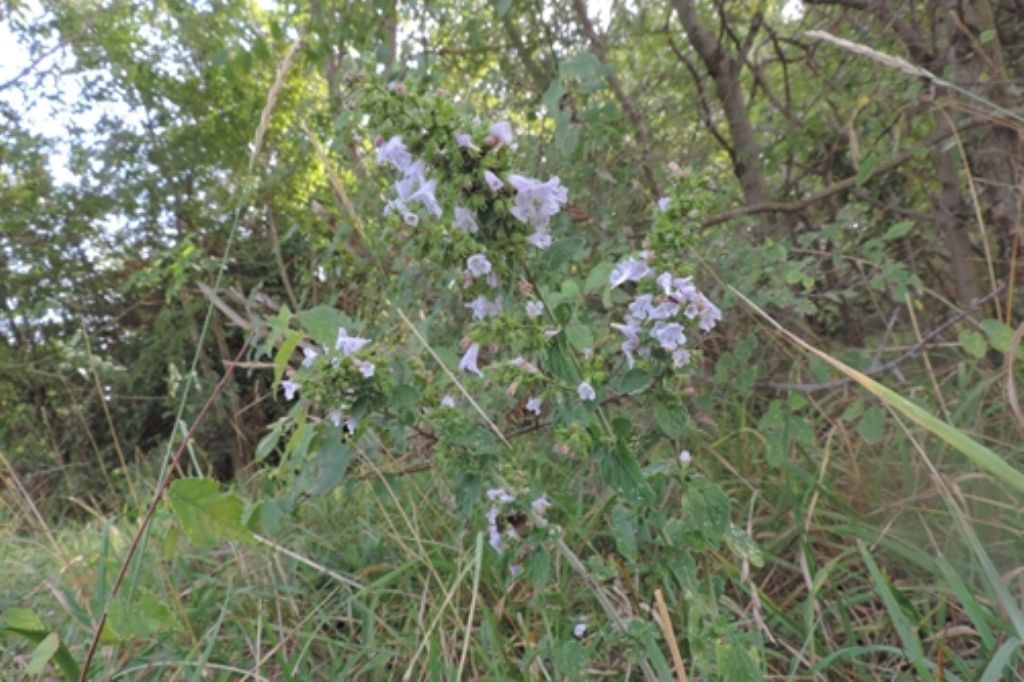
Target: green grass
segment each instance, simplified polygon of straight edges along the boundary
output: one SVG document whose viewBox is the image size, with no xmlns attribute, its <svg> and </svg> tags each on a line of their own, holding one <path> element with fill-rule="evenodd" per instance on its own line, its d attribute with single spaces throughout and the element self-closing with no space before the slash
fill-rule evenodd
<svg viewBox="0 0 1024 682">
<path fill-rule="evenodd" d="M 572 672 L 641 678 L 635 655 L 611 622 L 589 583 L 556 555 L 546 582 L 509 581 L 506 568 L 480 540 L 480 521 L 455 512 L 448 479 L 434 468 L 403 476 L 376 477 L 368 467 L 357 465 L 348 483 L 327 496 L 307 500 L 272 540 L 290 553 L 266 545 L 227 544 L 202 552 L 171 531 L 175 522 L 165 510 L 158 515 L 136 589 L 151 591 L 170 605 L 182 629 L 126 642 L 102 651 L 93 672 L 116 679 L 142 679 L 149 675 L 187 680 L 200 673 L 212 679 L 370 679 L 454 679 L 460 674 L 488 679 L 561 678 Z M 716 607 L 750 633 L 766 670 L 775 675 L 843 679 L 888 678 L 998 679 L 1018 666 L 1019 614 L 1003 575 L 1019 565 L 1021 525 L 1011 492 L 962 466 L 942 474 L 955 493 L 936 485 L 907 442 L 909 437 L 933 459 L 944 458 L 941 442 L 920 429 L 903 433 L 891 419 L 882 445 L 870 446 L 834 416 L 814 449 L 792 442 L 785 462 L 765 462 L 765 437 L 749 428 L 758 418 L 736 403 L 734 412 L 716 415 L 718 438 L 699 458 L 696 468 L 724 485 L 733 503 L 734 521 L 750 527 L 766 558 L 764 568 L 741 570 L 724 547 L 697 561 L 701 581 L 724 581 L 725 592 Z M 0 568 L 3 607 L 32 608 L 81 661 L 97 611 L 134 528 L 135 514 L 105 514 L 48 527 L 51 543 L 32 513 L 7 489 L 4 499 Z M 565 530 L 565 543 L 593 573 L 596 584 L 620 614 L 651 622 L 653 576 L 638 577 L 617 550 L 610 505 L 585 508 L 601 491 L 595 477 L 564 467 L 551 467 L 555 522 L 578 515 L 585 522 Z M 695 616 L 684 593 L 665 589 L 684 661 L 692 654 L 687 628 Z M 25 670 L 33 648 L 28 640 L 7 639 L 0 669 Z M 657 674 L 663 676 L 670 660 L 665 642 L 654 638 L 646 654 Z M 582 618 L 589 626 L 580 642 L 570 632 Z M 267 481 L 255 480 L 240 490 L 269 489 Z M 818 411 L 834 414 L 837 407 L 819 403 Z"/>
</svg>

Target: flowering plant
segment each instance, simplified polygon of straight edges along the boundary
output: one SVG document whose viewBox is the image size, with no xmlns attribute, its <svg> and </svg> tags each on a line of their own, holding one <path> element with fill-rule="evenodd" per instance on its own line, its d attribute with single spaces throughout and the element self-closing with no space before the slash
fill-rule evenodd
<svg viewBox="0 0 1024 682">
<path fill-rule="evenodd" d="M 379 319 L 377 335 L 339 317 L 333 347 L 299 340 L 302 356 L 298 367 L 281 369 L 284 398 L 299 401 L 291 419 L 278 428 L 337 429 L 346 444 L 364 454 L 408 451 L 411 431 L 427 447 L 435 466 L 450 473 L 457 507 L 487 537 L 492 560 L 510 582 L 525 578 L 540 585 L 548 574 L 556 521 L 571 522 L 574 491 L 549 488 L 549 472 L 566 467 L 595 471 L 613 500 L 617 542 L 634 562 L 641 535 L 686 564 L 694 547 L 715 547 L 745 534 L 728 522 L 728 501 L 717 487 L 694 471 L 699 437 L 680 398 L 699 363 L 701 338 L 713 331 L 723 315 L 671 252 L 646 247 L 613 261 L 590 261 L 586 230 L 565 215 L 570 193 L 557 176 L 532 177 L 522 172 L 514 154 L 522 139 L 510 121 L 475 121 L 436 94 L 371 86 L 363 102 L 371 114 L 361 139 L 374 141 L 373 156 L 382 185 L 378 216 L 360 234 L 387 275 L 387 291 L 363 309 L 364 319 Z M 667 516 L 658 501 L 680 480 L 695 490 L 696 506 Z M 668 197 L 650 203 L 662 234 L 674 200 Z M 685 589 L 697 590 L 692 571 L 678 576 Z M 291 436 L 289 446 L 326 436 Z M 385 332 L 387 325 L 413 333 L 411 337 Z M 399 306 L 416 305 L 412 321 Z M 386 257 L 379 244 L 395 246 Z"/>
</svg>

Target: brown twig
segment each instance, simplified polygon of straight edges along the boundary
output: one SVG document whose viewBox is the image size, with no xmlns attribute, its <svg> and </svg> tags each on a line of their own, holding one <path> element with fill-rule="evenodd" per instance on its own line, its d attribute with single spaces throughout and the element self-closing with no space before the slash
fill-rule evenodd
<svg viewBox="0 0 1024 682">
<path fill-rule="evenodd" d="M 675 668 L 678 682 L 688 682 L 685 665 L 680 652 L 666 603 L 661 590 L 657 588 L 654 593 L 657 608 L 659 616 L 658 620 L 658 624 L 668 644 Z"/>
<path fill-rule="evenodd" d="M 923 149 L 929 148 L 953 135 L 954 131 L 942 131 L 928 137 L 919 145 L 898 154 L 886 162 L 875 167 L 867 177 L 852 176 L 839 181 L 803 199 L 787 202 L 769 202 L 750 204 L 719 212 L 703 220 L 700 227 L 705 228 L 740 217 L 768 213 L 797 213 L 835 194 L 854 188 L 871 178 L 894 169 L 910 160 Z M 961 132 L 983 125 L 982 121 L 973 121 L 956 128 L 955 132 Z"/>
<path fill-rule="evenodd" d="M 902 353 L 896 358 L 882 365 L 876 365 L 861 372 L 868 377 L 884 374 L 897 368 L 900 364 L 922 352 L 930 342 L 952 326 L 975 313 L 986 302 L 999 294 L 1004 287 L 1000 284 L 996 289 L 976 300 L 964 310 L 924 335 L 919 341 Z M 846 378 L 811 384 L 783 383 L 764 382 L 757 385 L 782 391 L 792 391 L 808 393 L 845 387 L 853 383 L 853 379 Z"/>
<path fill-rule="evenodd" d="M 94 630 L 88 651 L 80 673 L 79 682 L 84 682 L 97 648 L 102 630 L 107 620 L 107 607 L 117 593 L 140 544 L 151 522 L 159 503 L 174 477 L 173 470 L 180 467 L 181 460 L 193 435 L 234 372 L 238 362 L 249 348 L 248 339 L 235 357 L 234 362 L 230 363 L 218 384 L 213 390 L 193 422 L 174 455 L 165 477 L 158 487 L 143 519 L 130 544 L 126 555 L 120 567 L 99 620 Z"/>
</svg>

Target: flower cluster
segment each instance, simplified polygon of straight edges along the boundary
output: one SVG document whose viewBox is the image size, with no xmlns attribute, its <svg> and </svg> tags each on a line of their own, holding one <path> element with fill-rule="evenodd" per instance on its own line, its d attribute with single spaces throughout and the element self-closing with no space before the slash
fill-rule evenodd
<svg viewBox="0 0 1024 682">
<path fill-rule="evenodd" d="M 504 179 L 492 170 L 483 169 L 481 175 L 484 183 L 494 195 L 514 191 L 509 212 L 512 218 L 534 230 L 526 238 L 528 243 L 539 249 L 546 249 L 554 242 L 550 232 L 551 219 L 561 211 L 568 198 L 568 192 L 556 176 L 545 181 L 511 173 Z M 385 204 L 384 215 L 398 212 L 409 227 L 419 225 L 420 215 L 413 209 L 420 208 L 433 217 L 440 217 L 444 212 L 435 194 L 437 188 L 436 181 L 427 178 L 426 164 L 421 160 L 415 159 L 400 136 L 395 135 L 380 145 L 377 151 L 377 163 L 389 165 L 402 175 L 394 184 L 397 197 Z M 461 279 L 467 288 L 477 287 L 468 294 L 474 297 L 463 306 L 472 312 L 473 321 L 481 321 L 500 316 L 504 310 L 501 298 L 478 286 L 477 282 L 484 282 L 489 289 L 499 289 L 501 279 L 485 252 L 471 254 L 466 260 Z M 455 133 L 453 141 L 458 148 L 480 153 L 498 149 L 504 146 L 515 148 L 515 134 L 509 121 L 500 121 L 492 125 L 482 143 L 483 150 L 475 144 L 471 134 L 464 132 Z M 474 211 L 461 205 L 454 205 L 451 226 L 457 231 L 471 237 L 479 236 L 481 228 Z M 482 376 L 478 363 L 480 344 L 468 343 L 459 365 L 460 370 Z M 545 309 L 541 301 L 527 300 L 526 313 L 530 319 L 539 317 Z"/>
<path fill-rule="evenodd" d="M 371 341 L 367 338 L 352 335 L 342 326 L 337 333 L 334 348 L 306 346 L 302 348 L 303 358 L 300 370 L 290 378 L 280 381 L 286 400 L 294 400 L 307 382 L 314 395 L 309 397 L 316 398 L 324 397 L 323 385 L 313 381 L 315 375 L 311 375 L 304 371 L 314 367 L 321 358 L 327 359 L 332 370 L 344 372 L 355 372 L 345 377 L 339 376 L 345 385 L 342 390 L 346 398 L 336 407 L 328 411 L 327 418 L 336 426 L 351 433 L 356 430 L 357 420 L 349 413 L 350 403 L 357 399 L 356 390 L 351 384 L 351 378 L 357 374 L 365 380 L 373 378 L 376 373 L 376 365 L 371 361 L 358 355 Z"/>
<path fill-rule="evenodd" d="M 550 219 L 561 211 L 561 207 L 567 202 L 568 197 L 567 190 L 556 176 L 544 182 L 512 173 L 507 180 L 516 191 L 514 204 L 510 211 L 513 216 L 522 222 L 532 226 L 535 230 L 526 240 L 539 249 L 545 249 L 552 244 L 552 238 L 548 230 Z"/>
<path fill-rule="evenodd" d="M 402 174 L 400 179 L 395 183 L 397 197 L 386 204 L 384 211 L 385 216 L 397 211 L 409 227 L 416 227 L 419 222 L 419 215 L 412 210 L 413 204 L 420 204 L 431 216 L 440 217 L 442 210 L 435 196 L 436 180 L 426 179 L 426 164 L 421 160 L 414 160 L 400 136 L 394 136 L 378 148 L 377 159 L 379 163 L 386 163 L 392 166 Z"/>
<path fill-rule="evenodd" d="M 514 514 L 517 497 L 504 488 L 494 488 L 486 491 L 485 495 L 491 505 L 486 514 L 489 544 L 496 553 L 503 554 L 509 547 L 510 541 L 515 542 L 522 540 L 514 524 L 508 522 L 508 518 Z M 530 503 L 530 508 L 535 516 L 543 519 L 551 505 L 546 495 L 542 494 Z M 516 577 L 522 569 L 518 564 L 513 563 L 509 567 L 512 577 Z"/>
<path fill-rule="evenodd" d="M 655 277 L 649 263 L 652 254 L 645 252 L 638 257 L 627 258 L 616 265 L 610 273 L 609 284 L 614 289 L 628 282 L 638 283 L 654 277 L 657 292 L 637 294 L 630 304 L 623 322 L 610 325 L 626 338 L 620 347 L 630 368 L 635 364 L 634 353 L 642 357 L 649 357 L 653 349 L 652 344 L 670 354 L 677 369 L 690 363 L 690 353 L 685 347 L 687 339 L 680 315 L 687 320 L 696 320 L 699 329 L 708 333 L 721 319 L 721 312 L 695 285 L 690 277 L 678 277 L 669 272 L 662 272 Z"/>
</svg>

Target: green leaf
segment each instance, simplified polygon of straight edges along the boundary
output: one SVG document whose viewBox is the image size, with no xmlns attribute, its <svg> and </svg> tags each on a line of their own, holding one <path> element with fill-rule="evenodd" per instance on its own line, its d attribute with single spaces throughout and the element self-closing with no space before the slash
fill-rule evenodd
<svg viewBox="0 0 1024 682">
<path fill-rule="evenodd" d="M 988 343 L 983 335 L 975 330 L 963 329 L 958 333 L 958 340 L 966 353 L 971 356 L 977 359 L 981 359 L 988 351 L 989 347 Z"/>
<path fill-rule="evenodd" d="M 542 272 L 555 270 L 568 261 L 585 245 L 585 239 L 580 236 L 574 236 L 556 241 L 547 249 L 543 253 L 539 260 L 539 270 Z"/>
<path fill-rule="evenodd" d="M 21 632 L 31 632 L 46 633 L 48 629 L 39 617 L 33 612 L 27 609 L 21 608 L 11 608 L 4 612 L 2 621 L 0 621 L 0 628 Z"/>
<path fill-rule="evenodd" d="M 339 328 L 345 327 L 350 334 L 354 333 L 352 320 L 341 311 L 326 305 L 322 305 L 311 309 L 298 312 L 296 316 L 300 323 L 310 336 L 317 344 L 333 348 L 337 338 Z"/>
<path fill-rule="evenodd" d="M 636 563 L 638 549 L 637 540 L 637 522 L 633 513 L 620 504 L 612 508 L 611 517 L 613 534 L 618 551 L 631 563 Z"/>
<path fill-rule="evenodd" d="M 268 536 L 278 535 L 282 530 L 284 526 L 285 513 L 280 500 L 265 500 L 258 503 L 249 509 L 243 521 L 246 527 L 256 533 Z"/>
<path fill-rule="evenodd" d="M 717 546 L 722 540 L 730 524 L 729 511 L 729 501 L 723 490 L 717 484 L 702 476 L 697 476 L 692 481 L 686 492 L 683 503 L 683 508 L 693 526 L 705 539 L 711 546 Z"/>
<path fill-rule="evenodd" d="M 862 160 L 856 177 L 856 181 L 857 185 L 861 185 L 871 178 L 874 171 L 878 163 L 879 159 L 874 156 L 869 156 Z"/>
<path fill-rule="evenodd" d="M 276 447 L 282 435 L 281 424 L 277 424 L 260 442 L 254 455 L 254 462 L 262 462 Z"/>
<path fill-rule="evenodd" d="M 551 84 L 543 96 L 542 100 L 550 116 L 555 117 L 559 115 L 560 109 L 559 104 L 565 92 L 561 77 L 552 80 Z"/>
<path fill-rule="evenodd" d="M 979 36 L 979 40 L 981 44 L 987 44 L 991 42 L 995 39 L 996 35 L 996 31 L 992 29 L 988 29 L 981 32 Z"/>
<path fill-rule="evenodd" d="M 555 338 L 554 343 L 550 344 L 545 353 L 546 357 L 546 367 L 556 378 L 572 385 L 579 384 L 579 375 L 569 355 L 565 340 L 560 336 Z"/>
<path fill-rule="evenodd" d="M 992 347 L 997 351 L 1005 354 L 1009 350 L 1014 333 L 1014 329 L 1002 321 L 995 319 L 985 319 L 980 323 Z M 1024 360 L 1024 345 L 1018 351 L 1018 357 Z"/>
<path fill-rule="evenodd" d="M 532 550 L 524 562 L 525 575 L 532 585 L 537 589 L 544 587 L 550 579 L 551 567 L 550 555 L 544 546 L 540 545 Z"/>
<path fill-rule="evenodd" d="M 582 351 L 585 349 L 592 349 L 594 345 L 594 339 L 589 327 L 582 324 L 574 324 L 566 327 L 566 336 L 572 346 L 578 350 Z"/>
<path fill-rule="evenodd" d="M 645 390 L 653 381 L 653 377 L 647 372 L 639 368 L 632 368 L 623 375 L 618 384 L 618 391 L 624 394 L 636 393 Z"/>
<path fill-rule="evenodd" d="M 147 636 L 163 632 L 182 631 L 182 625 L 167 606 L 154 594 L 145 590 L 141 590 L 138 598 L 130 602 L 118 596 L 107 608 L 108 617 L 101 635 L 101 642 L 109 644 Z"/>
<path fill-rule="evenodd" d="M 730 524 L 725 536 L 725 540 L 727 545 L 736 556 L 749 562 L 755 567 L 760 568 L 764 566 L 764 559 L 761 551 L 754 540 L 745 530 L 734 524 Z"/>
<path fill-rule="evenodd" d="M 614 73 L 612 69 L 602 63 L 592 53 L 584 51 L 558 65 L 561 76 L 580 79 L 586 85 L 591 85 L 596 81 Z"/>
<path fill-rule="evenodd" d="M 609 284 L 609 275 L 614 266 L 610 261 L 603 261 L 592 268 L 585 281 L 583 288 L 584 293 L 588 294 L 600 290 Z"/>
<path fill-rule="evenodd" d="M 50 633 L 35 647 L 25 671 L 28 675 L 42 675 L 47 664 L 59 649 L 60 643 L 59 636 L 55 633 Z"/>
<path fill-rule="evenodd" d="M 878 406 L 873 406 L 867 410 L 858 423 L 858 432 L 863 439 L 868 443 L 873 445 L 881 442 L 884 436 L 885 418 L 885 413 Z"/>
<path fill-rule="evenodd" d="M 171 484 L 168 496 L 171 507 L 189 540 L 198 547 L 208 547 L 223 541 L 252 541 L 251 534 L 242 523 L 243 503 L 236 495 L 228 492 L 221 492 L 217 483 L 209 479 L 188 478 L 176 480 Z"/>
<path fill-rule="evenodd" d="M 677 439 L 683 438 L 687 434 L 689 421 L 688 414 L 684 407 L 679 403 L 672 403 L 658 402 L 655 406 L 655 421 L 661 431 L 670 438 Z"/>
<path fill-rule="evenodd" d="M 909 220 L 904 221 L 900 221 L 889 228 L 883 237 L 884 240 L 889 241 L 898 239 L 906 235 L 914 226 L 914 222 Z"/>
<path fill-rule="evenodd" d="M 399 407 L 410 408 L 416 406 L 420 401 L 420 393 L 416 388 L 410 385 L 401 384 L 394 387 L 390 394 L 391 400 L 394 405 Z"/>
<path fill-rule="evenodd" d="M 597 462 L 602 480 L 612 489 L 619 493 L 629 502 L 641 504 L 653 493 L 644 478 L 635 457 L 622 446 L 616 446 L 607 449 L 603 448 L 594 451 L 594 457 Z"/>
<path fill-rule="evenodd" d="M 720 640 L 715 643 L 715 656 L 718 670 L 721 675 L 720 679 L 731 681 L 763 679 L 757 666 L 746 651 L 741 646 L 734 642 Z"/>
<path fill-rule="evenodd" d="M 303 337 L 302 333 L 297 330 L 291 330 L 281 344 L 274 358 L 274 384 L 279 383 L 284 373 L 286 367 L 291 356 Z"/>
<path fill-rule="evenodd" d="M 327 493 L 341 484 L 353 457 L 353 450 L 343 441 L 341 429 L 330 427 L 321 440 L 317 454 L 312 464 L 308 466 L 309 471 L 304 473 L 301 489 L 311 495 L 319 495 Z"/>
<path fill-rule="evenodd" d="M 31 611 L 23 608 L 11 608 L 4 612 L 0 618 L 0 635 L 10 633 L 19 635 L 38 645 L 49 637 L 58 637 L 55 633 L 49 633 L 48 629 L 39 617 Z M 65 679 L 70 682 L 75 682 L 79 677 L 79 667 L 64 644 L 58 640 L 55 653 L 51 653 L 47 660 L 54 660 L 60 669 Z"/>
</svg>

